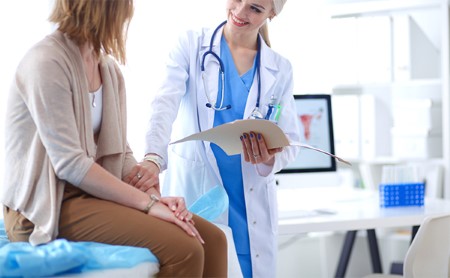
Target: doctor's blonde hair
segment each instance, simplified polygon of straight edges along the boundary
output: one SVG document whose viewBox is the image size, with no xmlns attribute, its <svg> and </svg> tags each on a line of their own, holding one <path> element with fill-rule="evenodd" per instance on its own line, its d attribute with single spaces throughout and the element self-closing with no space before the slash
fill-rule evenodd
<svg viewBox="0 0 450 278">
<path fill-rule="evenodd" d="M 259 30 L 259 32 L 265 42 L 269 47 L 271 46 L 269 36 L 268 27 L 267 23 L 264 23 L 262 27 Z M 273 10 L 274 14 L 277 15 L 280 13 L 284 6 L 287 0 L 272 0 Z"/>
<path fill-rule="evenodd" d="M 101 52 L 114 57 L 120 64 L 125 64 L 126 60 L 126 47 L 125 45 L 129 24 L 134 12 L 133 0 L 55 0 L 54 8 L 49 17 L 49 21 L 58 25 L 58 30 L 66 34 L 79 45 L 81 45 L 87 42 L 92 44 L 95 52 L 98 56 Z"/>
</svg>

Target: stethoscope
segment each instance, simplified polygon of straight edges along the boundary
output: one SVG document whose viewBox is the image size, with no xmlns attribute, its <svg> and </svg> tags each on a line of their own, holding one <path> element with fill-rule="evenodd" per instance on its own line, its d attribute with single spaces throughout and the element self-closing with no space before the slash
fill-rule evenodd
<svg viewBox="0 0 450 278">
<path fill-rule="evenodd" d="M 224 78 L 224 67 L 223 62 L 219 56 L 212 50 L 213 46 L 214 39 L 219 29 L 225 25 L 228 21 L 224 21 L 215 29 L 212 35 L 210 42 L 209 50 L 204 53 L 202 57 L 201 68 L 203 84 L 205 89 L 205 93 L 207 100 L 206 106 L 216 111 L 222 111 L 230 109 L 231 105 L 224 106 Z M 209 96 L 205 79 L 205 60 L 208 55 L 212 55 L 219 63 L 219 68 L 221 79 L 220 97 L 219 106 L 216 100 L 214 104 L 211 100 Z M 255 108 L 251 113 L 250 118 L 259 119 L 263 119 L 264 117 L 260 111 L 261 84 L 260 71 L 260 48 L 261 44 L 260 42 L 260 38 L 258 35 L 257 42 L 258 46 L 258 50 L 255 64 L 258 76 L 258 95 Z"/>
</svg>

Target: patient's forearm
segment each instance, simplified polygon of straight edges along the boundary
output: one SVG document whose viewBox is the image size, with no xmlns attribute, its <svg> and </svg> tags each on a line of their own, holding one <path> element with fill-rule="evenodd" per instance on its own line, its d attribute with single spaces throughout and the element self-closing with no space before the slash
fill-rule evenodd
<svg viewBox="0 0 450 278">
<path fill-rule="evenodd" d="M 125 183 L 104 169 L 98 164 L 94 163 L 85 176 L 79 186 L 83 190 L 92 195 L 99 198 L 116 202 L 123 205 L 141 210 L 145 208 L 149 201 L 149 196 L 145 193 L 136 188 Z"/>
</svg>

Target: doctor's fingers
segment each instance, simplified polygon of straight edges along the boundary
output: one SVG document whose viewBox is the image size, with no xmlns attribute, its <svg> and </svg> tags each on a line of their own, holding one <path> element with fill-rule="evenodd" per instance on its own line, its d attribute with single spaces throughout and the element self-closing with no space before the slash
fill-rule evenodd
<svg viewBox="0 0 450 278">
<path fill-rule="evenodd" d="M 250 162 L 250 158 L 246 143 L 244 140 L 244 133 L 240 138 L 243 152 L 244 158 L 244 159 L 246 162 Z"/>
<path fill-rule="evenodd" d="M 124 181 L 125 182 L 132 185 L 135 185 L 141 176 L 142 174 L 139 173 L 141 168 L 141 166 L 139 163 L 134 166 L 133 167 L 128 175 L 123 179 Z"/>
<path fill-rule="evenodd" d="M 264 162 L 270 159 L 271 157 L 268 150 L 264 137 L 259 133 L 256 135 L 257 141 L 257 142 L 260 152 L 261 158 L 259 162 Z"/>
<path fill-rule="evenodd" d="M 244 133 L 243 136 L 244 148 L 245 146 L 244 154 L 245 152 L 248 156 L 248 162 L 255 164 L 259 162 L 261 156 L 256 138 L 256 134 L 254 132 L 250 132 L 250 134 Z"/>
<path fill-rule="evenodd" d="M 261 157 L 260 161 L 257 162 L 261 163 L 265 163 L 271 161 L 276 153 L 281 151 L 283 149 L 281 148 L 276 148 L 268 149 L 267 145 L 264 138 L 261 134 L 257 134 L 257 138 L 259 146 L 259 148 L 261 153 Z"/>
<path fill-rule="evenodd" d="M 145 174 L 145 175 L 141 177 L 141 178 L 135 185 L 135 187 L 144 192 L 148 191 L 149 189 L 154 188 L 159 192 L 159 176 L 149 175 L 151 174 Z"/>
<path fill-rule="evenodd" d="M 250 132 L 250 139 L 252 151 L 254 156 L 260 156 L 261 154 L 259 143 L 258 139 L 257 141 L 257 136 L 254 132 Z M 258 136 L 261 137 L 262 137 L 260 133 Z"/>
<path fill-rule="evenodd" d="M 151 185 L 143 186 L 146 184 L 148 184 L 149 180 L 153 180 L 152 182 L 153 186 L 159 184 L 159 172 L 155 172 L 149 167 L 140 163 L 137 163 L 132 169 L 130 173 L 126 179 L 124 179 L 128 183 L 138 188 L 143 191 L 146 191 L 149 187 L 150 189 Z"/>
</svg>

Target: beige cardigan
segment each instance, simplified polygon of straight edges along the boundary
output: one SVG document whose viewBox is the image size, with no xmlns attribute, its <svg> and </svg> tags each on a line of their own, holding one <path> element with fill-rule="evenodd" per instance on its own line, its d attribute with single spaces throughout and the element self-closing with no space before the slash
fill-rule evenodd
<svg viewBox="0 0 450 278">
<path fill-rule="evenodd" d="M 104 168 L 120 179 L 126 175 L 136 163 L 126 139 L 126 129 L 127 123 L 126 114 L 125 87 L 123 77 L 116 63 L 109 57 L 102 57 L 100 67 L 103 86 L 103 109 L 101 129 L 97 148 L 94 142 L 91 120 L 87 81 L 81 55 L 77 45 L 61 32 L 56 31 L 31 48 L 19 64 L 11 87 L 7 105 L 5 139 L 5 153 L 6 161 L 4 186 L 1 187 L 1 202 L 10 208 L 18 211 L 36 225 L 29 241 L 34 245 L 49 242 L 57 237 L 59 217 L 65 182 L 78 186 L 95 160 L 99 160 Z"/>
</svg>

